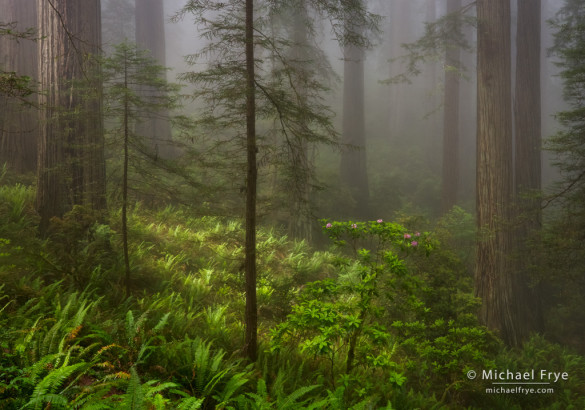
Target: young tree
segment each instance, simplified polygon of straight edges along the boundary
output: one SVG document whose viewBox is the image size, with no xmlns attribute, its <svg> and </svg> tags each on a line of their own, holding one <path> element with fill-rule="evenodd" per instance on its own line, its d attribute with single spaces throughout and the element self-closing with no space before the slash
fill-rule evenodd
<svg viewBox="0 0 585 410">
<path fill-rule="evenodd" d="M 247 171 L 244 183 L 240 189 L 246 193 L 245 209 L 246 229 L 245 250 L 246 330 L 245 351 L 249 360 L 255 360 L 257 352 L 256 263 L 256 213 L 258 170 L 256 155 L 262 149 L 262 162 L 269 162 L 274 158 L 287 158 L 287 163 L 297 166 L 302 164 L 295 157 L 297 142 L 303 140 L 316 143 L 331 143 L 336 134 L 331 124 L 328 110 L 321 102 L 321 93 L 324 88 L 314 74 L 319 69 L 318 62 L 305 73 L 298 73 L 299 67 L 289 63 L 287 50 L 291 47 L 291 39 L 269 36 L 266 27 L 270 14 L 301 5 L 301 0 L 293 2 L 259 2 L 255 5 L 249 0 L 244 4 L 237 0 L 216 3 L 203 0 L 189 0 L 182 13 L 191 13 L 202 31 L 202 36 L 208 39 L 208 45 L 199 53 L 190 57 L 191 63 L 208 56 L 209 65 L 207 70 L 188 73 L 183 77 L 197 84 L 197 95 L 206 103 L 199 124 L 216 133 L 217 146 L 229 155 L 230 163 L 245 162 Z M 325 16 L 333 21 L 332 28 L 343 42 L 365 42 L 363 35 L 350 36 L 342 31 L 342 23 L 348 14 L 354 15 L 356 25 L 369 28 L 375 25 L 375 19 L 366 12 L 358 0 L 347 1 L 341 8 L 336 1 L 306 0 L 306 4 L 314 10 L 316 15 Z M 262 133 L 256 128 L 256 119 L 273 121 L 276 117 L 283 146 L 273 148 L 267 143 L 266 132 L 274 132 L 269 129 Z M 262 63 L 263 52 L 276 57 L 281 67 L 277 70 L 266 70 L 275 66 Z M 296 93 L 302 88 L 308 93 L 301 100 Z M 244 14 L 246 25 L 241 23 Z M 311 28 L 311 20 L 305 26 Z"/>
<path fill-rule="evenodd" d="M 41 93 L 39 102 L 42 107 L 38 151 L 37 208 L 41 218 L 40 231 L 46 231 L 50 218 L 61 215 L 74 204 L 81 204 L 98 211 L 106 208 L 104 147 L 100 97 L 102 84 L 91 73 L 97 69 L 95 57 L 99 54 L 101 40 L 100 5 L 99 0 L 93 0 L 82 3 L 70 0 L 64 1 L 38 0 L 38 26 L 41 39 L 39 46 L 39 66 Z"/>
<path fill-rule="evenodd" d="M 129 184 L 130 172 L 134 170 L 134 180 L 138 179 L 136 169 L 138 162 L 146 162 L 152 165 L 154 153 L 149 147 L 150 143 L 148 136 L 140 135 L 138 124 L 149 121 L 151 112 L 162 109 L 175 108 L 178 98 L 176 94 L 178 90 L 176 86 L 168 84 L 164 78 L 165 68 L 157 64 L 148 51 L 140 50 L 128 43 L 123 43 L 116 46 L 112 55 L 102 60 L 102 73 L 105 89 L 105 112 L 111 126 L 109 133 L 111 137 L 109 143 L 112 147 L 123 147 L 122 160 L 122 235 L 125 266 L 125 274 L 126 294 L 130 295 L 130 280 L 131 272 L 129 258 L 127 219 L 128 221 L 129 192 L 130 188 Z M 143 92 L 145 88 L 156 92 L 156 99 L 152 95 L 144 96 Z M 114 151 L 110 156 L 115 156 L 120 153 Z"/>
<path fill-rule="evenodd" d="M 7 163 L 10 168 L 19 173 L 36 171 L 36 149 L 37 113 L 29 104 L 29 99 L 23 99 L 32 92 L 31 81 L 36 81 L 37 75 L 37 46 L 33 32 L 29 31 L 37 26 L 36 15 L 36 0 L 7 0 L 0 3 L 0 15 L 3 21 L 0 33 L 0 72 L 2 76 L 0 99 L 0 164 Z"/>
<path fill-rule="evenodd" d="M 497 331 L 506 342 L 512 345 L 518 345 L 519 341 L 514 308 L 515 304 L 511 262 L 509 257 L 511 245 L 510 230 L 510 205 L 513 185 L 512 150 L 511 64 L 511 54 L 510 25 L 511 21 L 509 0 L 477 0 L 478 38 L 477 80 L 478 84 L 477 161 L 477 226 L 479 234 L 477 249 L 475 273 L 475 293 L 482 301 L 480 312 L 480 321 L 490 329 Z"/>
</svg>

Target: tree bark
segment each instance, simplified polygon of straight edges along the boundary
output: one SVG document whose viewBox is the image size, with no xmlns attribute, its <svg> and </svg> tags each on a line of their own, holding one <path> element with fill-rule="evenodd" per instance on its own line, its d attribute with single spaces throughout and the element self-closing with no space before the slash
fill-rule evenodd
<svg viewBox="0 0 585 410">
<path fill-rule="evenodd" d="M 163 0 L 136 0 L 136 42 L 139 48 L 150 51 L 151 57 L 155 59 L 157 63 L 162 66 L 166 66 L 166 49 L 164 19 L 164 11 Z M 137 125 L 137 134 L 148 139 L 150 147 L 154 150 L 155 154 L 165 158 L 173 157 L 173 150 L 171 142 L 171 129 L 168 120 L 169 115 L 167 110 L 161 110 L 150 115 L 145 119 L 141 120 Z M 147 89 L 144 93 L 156 95 L 156 91 Z"/>
<path fill-rule="evenodd" d="M 516 221 L 517 225 L 516 234 L 516 261 L 517 265 L 515 282 L 518 306 L 518 319 L 521 340 L 527 339 L 530 332 L 543 330 L 543 320 L 536 286 L 530 286 L 531 279 L 529 274 L 530 266 L 534 262 L 530 255 L 528 244 L 540 227 L 541 219 L 541 205 L 538 193 L 541 188 L 541 108 L 540 61 L 541 0 L 518 0 L 517 45 L 517 54 L 514 108 L 515 116 L 515 161 Z"/>
<path fill-rule="evenodd" d="M 459 81 L 460 57 L 460 47 L 452 46 L 446 50 L 445 57 L 445 61 L 446 69 L 445 74 L 443 124 L 442 201 L 442 212 L 446 214 L 457 202 L 458 196 L 459 174 L 459 129 L 460 125 L 459 116 L 459 99 L 460 85 Z M 461 8 L 461 0 L 447 0 L 447 14 L 453 13 Z"/>
<path fill-rule="evenodd" d="M 0 96 L 0 166 L 5 163 L 14 171 L 18 173 L 36 172 L 37 150 L 36 134 L 38 131 L 38 119 L 35 109 L 25 106 L 22 101 L 14 97 Z M 0 36 L 0 67 L 7 72 L 14 72 L 20 76 L 27 76 L 34 80 L 37 80 L 37 44 L 31 40 L 24 39 L 16 40 L 6 36 Z M 23 31 L 37 27 L 36 0 L 4 0 L 0 6 L 0 14 L 4 23 L 16 23 L 16 31 Z"/>
<path fill-rule="evenodd" d="M 351 201 L 348 206 L 349 218 L 369 219 L 369 191 L 367 169 L 364 102 L 364 49 L 358 45 L 352 44 L 345 44 L 344 50 L 343 112 L 342 142 L 351 146 L 342 151 L 340 171 L 342 185 L 348 188 L 351 195 Z M 348 20 L 346 30 L 355 32 L 362 29 L 359 27 L 353 27 L 352 23 Z"/>
<path fill-rule="evenodd" d="M 105 210 L 105 167 L 103 131 L 101 113 L 101 82 L 94 57 L 98 54 L 101 40 L 100 17 L 100 0 L 86 1 L 82 3 L 71 0 L 37 0 L 39 35 L 43 37 L 39 45 L 39 63 L 40 83 L 43 93 L 38 99 L 41 105 L 38 162 L 37 208 L 41 217 L 40 231 L 45 232 L 51 217 L 60 216 L 74 204 L 84 205 L 96 210 Z"/>
<path fill-rule="evenodd" d="M 477 162 L 477 225 L 479 236 L 478 240 L 475 276 L 475 294 L 483 300 L 479 315 L 480 321 L 490 329 L 496 331 L 510 345 L 518 345 L 518 337 L 514 313 L 514 300 L 511 271 L 510 250 L 510 203 L 513 183 L 512 176 L 512 109 L 511 105 L 510 4 L 509 0 L 477 0 L 478 28 L 478 61 L 477 65 L 478 97 Z"/>
<path fill-rule="evenodd" d="M 253 0 L 246 0 L 245 7 L 245 36 L 246 78 L 247 95 L 246 102 L 246 128 L 247 150 L 246 206 L 245 259 L 244 265 L 245 271 L 245 289 L 246 297 L 245 320 L 246 324 L 245 335 L 245 349 L 246 355 L 250 361 L 255 362 L 257 358 L 257 323 L 258 319 L 256 289 L 256 193 L 257 189 L 256 134 L 255 79 L 254 32 L 254 11 Z"/>
</svg>

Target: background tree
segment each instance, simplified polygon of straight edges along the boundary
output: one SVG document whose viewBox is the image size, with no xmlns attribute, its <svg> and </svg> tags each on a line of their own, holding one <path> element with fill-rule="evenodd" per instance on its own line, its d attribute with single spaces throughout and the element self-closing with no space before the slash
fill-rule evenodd
<svg viewBox="0 0 585 410">
<path fill-rule="evenodd" d="M 559 340 L 567 341 L 584 352 L 585 319 L 583 301 L 583 293 L 585 289 L 585 278 L 582 267 L 585 261 L 585 134 L 585 120 L 583 113 L 585 106 L 583 99 L 585 84 L 585 3 L 579 0 L 565 0 L 562 7 L 552 21 L 554 36 L 553 53 L 559 59 L 556 63 L 559 68 L 563 86 L 563 94 L 566 106 L 565 110 L 558 112 L 556 118 L 563 129 L 548 141 L 548 147 L 555 155 L 554 163 L 562 174 L 554 196 L 545 203 L 549 206 L 554 199 L 558 209 L 545 237 L 545 249 L 548 259 L 547 268 L 543 273 L 549 291 L 545 300 L 548 308 L 547 328 L 560 335 Z"/>
<path fill-rule="evenodd" d="M 74 204 L 81 204 L 98 211 L 105 209 L 105 172 L 103 132 L 101 112 L 101 82 L 90 74 L 97 69 L 95 57 L 99 54 L 101 39 L 100 1 L 96 0 L 87 2 L 38 0 L 38 20 L 39 34 L 42 38 L 39 45 L 39 66 L 41 94 L 39 101 L 42 107 L 39 140 L 37 198 L 37 208 L 41 218 L 40 230 L 45 232 L 51 217 L 60 216 Z"/>
<path fill-rule="evenodd" d="M 32 172 L 36 171 L 36 149 L 37 113 L 29 104 L 29 99 L 23 100 L 24 96 L 32 91 L 30 80 L 36 81 L 37 75 L 37 44 L 33 40 L 33 33 L 26 30 L 37 28 L 36 0 L 7 0 L 0 2 L 0 12 L 3 32 L 0 36 L 0 71 L 7 87 L 2 86 L 0 97 L 0 164 L 7 163 L 10 168 L 19 173 Z M 11 83 L 15 85 L 9 87 Z"/>
<path fill-rule="evenodd" d="M 448 212 L 457 202 L 458 194 L 460 162 L 459 155 L 459 135 L 460 131 L 459 108 L 459 99 L 460 89 L 459 85 L 461 69 L 460 54 L 461 54 L 459 46 L 454 42 L 455 44 L 447 46 L 445 54 L 445 72 L 443 118 L 443 144 L 442 167 L 442 209 L 443 213 Z M 450 14 L 458 12 L 461 8 L 461 0 L 447 0 L 447 6 L 446 13 Z M 461 24 L 460 19 L 452 19 L 452 24 L 457 25 Z M 453 27 L 456 32 L 460 30 L 460 27 Z"/>
<path fill-rule="evenodd" d="M 137 45 L 141 48 L 149 51 L 151 56 L 156 60 L 159 65 L 166 66 L 165 16 L 163 0 L 136 0 L 135 7 L 136 34 L 135 36 Z M 168 112 L 163 111 L 159 112 L 151 112 L 149 120 L 138 124 L 140 134 L 148 137 L 151 141 L 151 146 L 163 157 L 168 157 L 172 156 L 173 148 L 171 142 L 171 130 L 169 122 L 165 119 L 169 118 Z M 158 94 L 153 90 L 146 88 L 144 90 L 145 96 L 151 95 L 156 99 Z"/>
<path fill-rule="evenodd" d="M 522 239 L 515 242 L 517 246 L 515 258 L 517 265 L 515 282 L 516 290 L 515 299 L 518 303 L 517 317 L 519 337 L 525 341 L 531 331 L 543 332 L 543 320 L 535 279 L 530 273 L 535 265 L 535 257 L 527 245 L 534 241 L 541 224 L 541 203 L 539 193 L 541 189 L 541 90 L 540 72 L 541 0 L 518 0 L 516 47 L 516 63 L 514 113 L 515 141 L 515 208 L 518 220 L 514 223 L 518 225 L 515 236 Z"/>
<path fill-rule="evenodd" d="M 365 96 L 364 85 L 364 65 L 365 53 L 362 45 L 348 42 L 343 47 L 344 61 L 343 90 L 343 118 L 342 141 L 347 147 L 342 153 L 341 159 L 340 174 L 342 185 L 346 186 L 351 196 L 348 200 L 349 206 L 347 217 L 365 219 L 369 218 L 369 190 L 367 170 L 365 120 L 364 100 Z M 347 39 L 361 36 L 363 28 L 357 26 L 357 20 L 349 13 L 345 25 Z"/>
<path fill-rule="evenodd" d="M 507 343 L 516 346 L 519 342 L 515 317 L 512 272 L 510 257 L 511 240 L 510 235 L 510 203 L 512 199 L 512 133 L 510 29 L 510 4 L 508 0 L 477 0 L 478 33 L 478 50 L 477 71 L 478 93 L 477 146 L 477 220 L 478 238 L 475 273 L 475 294 L 483 301 L 479 315 L 480 321 L 490 329 L 498 332 Z"/>
</svg>

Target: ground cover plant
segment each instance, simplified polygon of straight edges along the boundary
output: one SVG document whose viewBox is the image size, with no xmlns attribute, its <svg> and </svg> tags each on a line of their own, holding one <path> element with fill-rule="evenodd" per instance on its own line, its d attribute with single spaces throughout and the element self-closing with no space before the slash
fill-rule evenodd
<svg viewBox="0 0 585 410">
<path fill-rule="evenodd" d="M 260 352 L 257 364 L 248 363 L 242 355 L 244 295 L 241 221 L 216 217 L 190 217 L 188 209 L 168 207 L 156 210 L 135 206 L 128 222 L 132 270 L 131 295 L 126 297 L 119 216 L 116 211 L 101 223 L 87 223 L 87 211 L 80 207 L 52 222 L 47 239 L 36 236 L 31 188 L 21 185 L 0 186 L 0 248 L 0 408 L 151 409 L 234 408 L 238 409 L 365 408 L 484 408 L 487 399 L 491 408 L 525 408 L 525 398 L 482 394 L 488 384 L 465 377 L 469 370 L 540 367 L 570 372 L 571 378 L 560 394 L 530 397 L 530 404 L 542 408 L 569 408 L 583 402 L 584 358 L 536 336 L 521 350 L 504 349 L 497 337 L 478 324 L 474 313 L 478 303 L 471 293 L 471 279 L 460 254 L 449 249 L 448 242 L 466 240 L 469 219 L 463 210 L 455 210 L 432 231 L 424 220 L 401 217 L 403 224 L 378 220 L 367 222 L 322 221 L 322 227 L 332 246 L 317 252 L 304 242 L 292 242 L 275 230 L 259 230 L 259 277 L 258 284 Z"/>
</svg>

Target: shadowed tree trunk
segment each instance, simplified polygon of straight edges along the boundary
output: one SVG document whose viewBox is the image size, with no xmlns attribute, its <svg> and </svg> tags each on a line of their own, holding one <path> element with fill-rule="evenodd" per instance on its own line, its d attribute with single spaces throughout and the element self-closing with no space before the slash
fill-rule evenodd
<svg viewBox="0 0 585 410">
<path fill-rule="evenodd" d="M 36 139 L 38 130 L 36 110 L 24 106 L 22 101 L 14 97 L 0 96 L 0 166 L 6 162 L 9 168 L 19 173 L 32 172 L 36 171 Z M 17 40 L 6 36 L 0 36 L 0 68 L 7 72 L 13 72 L 20 76 L 27 76 L 36 81 L 37 75 L 37 44 L 31 40 L 21 39 Z M 0 14 L 3 23 L 16 23 L 15 31 L 23 31 L 37 27 L 36 0 L 3 0 L 0 4 Z"/>
<path fill-rule="evenodd" d="M 460 85 L 459 81 L 460 57 L 460 48 L 455 46 L 451 46 L 446 50 L 445 61 L 445 77 L 443 133 L 442 196 L 442 209 L 443 213 L 447 212 L 457 203 L 458 197 L 459 175 L 459 129 L 460 125 L 459 116 L 459 99 Z M 453 13 L 461 8 L 461 0 L 447 0 L 447 14 Z"/>
<path fill-rule="evenodd" d="M 340 172 L 342 185 L 347 187 L 351 195 L 348 208 L 350 218 L 358 218 L 365 219 L 369 218 L 369 191 L 367 171 L 364 106 L 364 49 L 358 45 L 347 43 L 344 47 L 343 113 L 342 143 L 351 145 L 342 152 Z M 361 35 L 361 28 L 356 26 L 350 21 L 346 21 L 346 28 L 349 32 Z"/>
<path fill-rule="evenodd" d="M 530 267 L 534 262 L 527 244 L 540 227 L 541 220 L 540 201 L 537 193 L 541 188 L 541 108 L 540 75 L 540 50 L 541 0 L 518 0 L 517 44 L 515 94 L 515 180 L 517 219 L 518 226 L 515 235 L 518 239 L 516 250 L 517 273 L 516 278 L 516 300 L 518 304 L 518 321 L 521 340 L 527 339 L 530 332 L 543 330 L 543 320 L 536 288 L 530 286 Z"/>
<path fill-rule="evenodd" d="M 99 0 L 89 0 L 82 3 L 74 1 L 37 0 L 39 34 L 43 37 L 39 45 L 39 71 L 40 85 L 43 92 L 38 101 L 41 105 L 38 162 L 37 208 L 41 217 L 40 231 L 45 232 L 51 217 L 60 216 L 75 204 L 81 204 L 96 210 L 105 210 L 105 172 L 103 130 L 101 115 L 101 84 L 93 58 L 99 51 L 101 37 Z"/>
<path fill-rule="evenodd" d="M 245 349 L 246 355 L 250 361 L 255 362 L 257 358 L 257 324 L 258 318 L 256 288 L 256 202 L 257 180 L 257 169 L 256 154 L 257 150 L 256 139 L 256 124 L 254 47 L 254 11 L 253 0 L 246 0 L 245 7 L 245 32 L 246 80 L 247 93 L 246 104 L 246 124 L 247 158 L 246 196 L 245 235 L 245 290 L 246 296 L 245 319 Z"/>
<path fill-rule="evenodd" d="M 166 66 L 166 49 L 164 19 L 164 11 L 163 0 L 136 0 L 136 42 L 139 48 L 150 51 L 152 57 L 162 66 Z M 140 121 L 137 125 L 137 134 L 146 138 L 150 141 L 150 148 L 154 150 L 155 155 L 159 155 L 164 158 L 168 158 L 173 156 L 173 149 L 171 143 L 171 129 L 168 120 L 169 116 L 167 110 L 161 110 L 161 111 L 149 114 L 148 119 Z M 151 93 L 156 98 L 156 92 L 147 89 L 144 93 Z"/>
<path fill-rule="evenodd" d="M 510 201 L 512 197 L 512 132 L 510 30 L 510 0 L 477 0 L 478 29 L 478 61 L 477 66 L 478 88 L 477 171 L 477 224 L 479 236 L 478 240 L 475 277 L 475 294 L 483 301 L 479 314 L 480 321 L 490 329 L 496 331 L 509 345 L 517 345 L 518 339 L 514 310 L 512 268 L 509 256 L 510 248 Z"/>
</svg>

